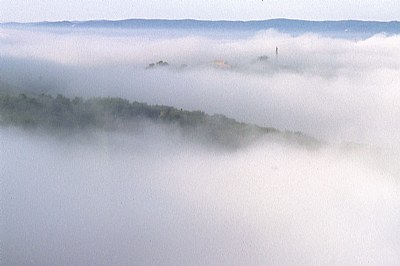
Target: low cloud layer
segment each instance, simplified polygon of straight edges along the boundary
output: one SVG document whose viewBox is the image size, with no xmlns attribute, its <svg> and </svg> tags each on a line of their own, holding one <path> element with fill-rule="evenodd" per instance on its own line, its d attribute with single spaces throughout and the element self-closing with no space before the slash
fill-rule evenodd
<svg viewBox="0 0 400 266">
<path fill-rule="evenodd" d="M 377 156 L 361 150 L 354 151 L 328 147 L 315 152 L 267 141 L 237 152 L 210 151 L 198 145 L 183 142 L 178 137 L 152 127 L 134 135 L 127 135 L 116 133 L 100 133 L 85 137 L 62 139 L 8 129 L 1 129 L 2 165 L 1 189 L 2 215 L 2 259 L 5 265 L 111 265 L 273 265 L 348 264 L 395 265 L 399 262 L 400 232 L 398 227 L 400 203 L 399 171 L 390 167 L 393 157 Z"/>
<path fill-rule="evenodd" d="M 205 32 L 194 35 L 187 32 L 170 33 L 125 31 L 91 31 L 47 30 L 37 31 L 1 29 L 0 34 L 1 55 L 0 74 L 2 80 L 24 88 L 32 87 L 37 90 L 54 93 L 60 92 L 73 96 L 120 96 L 125 98 L 157 104 L 165 104 L 188 109 L 198 109 L 213 113 L 222 113 L 242 121 L 307 133 L 314 136 L 332 141 L 352 141 L 376 145 L 390 146 L 398 140 L 400 109 L 398 88 L 400 84 L 399 36 L 376 35 L 368 39 L 351 40 L 323 37 L 313 34 L 307 34 L 295 37 L 271 31 L 261 32 L 251 36 L 214 36 Z M 147 66 L 161 60 L 169 63 L 169 67 L 144 70 Z M 279 47 L 279 56 L 275 55 L 275 46 Z M 269 59 L 260 60 L 262 56 Z"/>
<path fill-rule="evenodd" d="M 261 32 L 250 36 L 184 32 L 87 30 L 37 30 L 0 28 L 0 84 L 12 91 L 31 91 L 82 97 L 117 96 L 132 100 L 221 114 L 243 121 L 285 130 L 298 131 L 332 142 L 316 150 L 309 150 L 267 138 L 240 150 L 224 151 L 184 139 L 179 134 L 154 125 L 147 125 L 133 132 L 92 132 L 59 137 L 43 132 L 31 132 L 9 128 L 0 128 L 0 235 L 0 259 L 7 265 L 325 265 L 399 265 L 400 229 L 399 143 L 400 121 L 400 37 L 379 35 L 366 39 L 338 39 L 309 34 L 293 36 L 272 31 Z M 364 145 L 339 145 L 350 140 Z M 161 60 L 170 65 L 162 67 L 155 64 Z M 146 69 L 153 62 L 155 67 Z"/>
</svg>

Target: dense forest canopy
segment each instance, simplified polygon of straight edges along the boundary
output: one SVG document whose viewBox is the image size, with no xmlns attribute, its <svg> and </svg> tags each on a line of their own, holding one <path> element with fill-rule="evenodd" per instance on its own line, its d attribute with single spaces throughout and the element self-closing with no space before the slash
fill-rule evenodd
<svg viewBox="0 0 400 266">
<path fill-rule="evenodd" d="M 12 125 L 28 128 L 45 128 L 55 130 L 88 130 L 92 129 L 115 130 L 120 129 L 127 130 L 141 126 L 142 121 L 148 121 L 167 126 L 178 126 L 184 136 L 196 139 L 205 140 L 227 147 L 238 147 L 251 143 L 267 134 L 281 135 L 288 139 L 311 146 L 316 146 L 320 142 L 299 133 L 282 133 L 276 129 L 268 127 L 263 127 L 239 122 L 223 115 L 209 115 L 201 111 L 188 111 L 168 106 L 156 105 L 150 105 L 138 102 L 130 102 L 125 99 L 112 97 L 84 99 L 77 97 L 71 99 L 59 94 L 55 97 L 47 94 L 33 95 L 26 94 L 12 95 L 3 92 L 0 96 L 0 122 L 3 126 Z"/>
</svg>

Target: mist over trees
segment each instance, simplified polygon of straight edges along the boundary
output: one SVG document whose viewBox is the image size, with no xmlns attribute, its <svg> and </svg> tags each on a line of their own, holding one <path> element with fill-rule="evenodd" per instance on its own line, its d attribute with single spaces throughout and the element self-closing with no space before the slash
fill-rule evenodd
<svg viewBox="0 0 400 266">
<path fill-rule="evenodd" d="M 71 132 L 79 130 L 101 129 L 108 130 L 128 130 L 143 126 L 142 122 L 151 122 L 166 126 L 175 126 L 187 137 L 195 140 L 213 143 L 229 148 L 237 148 L 251 143 L 269 134 L 283 136 L 287 141 L 291 141 L 310 147 L 318 146 L 320 142 L 310 137 L 297 133 L 288 132 L 282 133 L 276 129 L 257 126 L 238 122 L 223 115 L 208 115 L 201 111 L 188 111 L 167 106 L 149 105 L 145 103 L 133 102 L 120 98 L 92 98 L 87 100 L 77 97 L 70 99 L 60 94 L 55 97 L 44 94 L 36 95 L 32 94 L 28 96 L 22 93 L 17 96 L 8 94 L 0 95 L 0 125 L 20 126 L 27 129 L 31 128 L 46 128 L 52 130 Z"/>
<path fill-rule="evenodd" d="M 201 28 L 175 29 L 172 21 L 169 29 L 120 27 L 97 28 L 97 22 L 90 22 L 91 27 L 78 27 L 79 22 L 38 25 L 0 25 L 0 265 L 307 265 L 400 265 L 400 165 L 400 104 L 400 40 L 399 35 L 373 32 L 398 23 L 355 23 L 352 27 L 370 25 L 372 32 L 353 32 L 340 23 L 339 31 L 282 33 L 275 30 L 245 31 L 229 30 L 242 22 L 228 23 L 217 31 Z M 319 30 L 330 23 L 315 23 Z M 144 21 L 127 21 L 120 23 L 135 24 Z"/>
</svg>

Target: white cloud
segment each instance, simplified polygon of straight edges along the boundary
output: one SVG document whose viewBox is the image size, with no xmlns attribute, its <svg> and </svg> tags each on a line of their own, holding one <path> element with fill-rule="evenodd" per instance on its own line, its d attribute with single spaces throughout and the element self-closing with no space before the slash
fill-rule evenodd
<svg viewBox="0 0 400 266">
<path fill-rule="evenodd" d="M 398 107 L 400 78 L 400 37 L 379 35 L 366 39 L 355 40 L 337 39 L 310 34 L 293 36 L 272 31 L 261 32 L 254 36 L 226 36 L 222 38 L 205 32 L 159 31 L 139 32 L 119 30 L 104 32 L 97 30 L 81 30 L 74 33 L 68 30 L 48 31 L 30 31 L 1 29 L 1 55 L 10 61 L 3 63 L 0 73 L 6 81 L 11 75 L 17 79 L 16 83 L 23 87 L 40 82 L 36 87 L 52 88 L 70 95 L 103 95 L 117 96 L 157 104 L 166 104 L 189 109 L 198 109 L 213 113 L 222 113 L 242 121 L 307 133 L 317 137 L 333 141 L 354 141 L 375 145 L 398 146 L 400 109 Z M 145 66 L 160 60 L 167 61 L 171 68 L 144 71 Z M 232 69 L 224 70 L 212 67 L 214 60 L 224 60 Z M 267 61 L 257 61 L 258 56 L 269 56 Z M 279 49 L 278 59 L 275 55 L 276 45 Z M 12 58 L 19 59 L 17 63 L 12 63 Z M 179 69 L 185 63 L 187 68 Z"/>
<path fill-rule="evenodd" d="M 0 81 L 25 89 L 77 96 L 119 96 L 134 100 L 223 114 L 244 121 L 307 133 L 329 141 L 355 141 L 374 146 L 391 147 L 392 150 L 371 148 L 349 149 L 328 145 L 317 151 L 308 151 L 267 140 L 233 153 L 213 150 L 182 140 L 179 136 L 158 127 L 145 128 L 128 136 L 121 133 L 105 133 L 60 139 L 8 129 L 0 129 L 0 171 L 1 197 L 2 259 L 8 264 L 85 264 L 108 265 L 112 264 L 237 265 L 381 264 L 397 265 L 399 261 L 399 192 L 398 143 L 399 133 L 400 37 L 380 35 L 357 41 L 324 37 L 309 34 L 296 37 L 271 31 L 261 32 L 254 36 L 231 36 L 223 38 L 203 32 L 189 34 L 185 32 L 65 31 L 36 31 L 3 29 L 0 33 Z M 148 63 L 166 60 L 171 67 L 145 70 Z M 226 61 L 232 68 L 220 69 L 211 63 L 217 59 Z M 270 57 L 267 61 L 256 61 L 262 55 Z M 275 46 L 279 46 L 279 56 L 275 57 Z"/>
<path fill-rule="evenodd" d="M 332 264 L 336 265 L 351 264 L 396 265 L 400 259 L 397 251 L 400 247 L 398 226 L 400 197 L 398 182 L 399 168 L 394 171 L 378 160 L 392 166 L 396 158 L 370 154 L 365 150 L 347 150 L 328 146 L 318 151 L 309 151 L 267 141 L 233 153 L 206 149 L 187 142 L 159 128 L 150 128 L 137 134 L 102 133 L 65 139 L 1 129 L 2 165 L 2 237 L 1 245 L 5 264 L 62 264 L 79 265 L 86 264 L 107 265 L 112 264 L 195 265 L 199 264 L 250 265 L 283 264 L 287 265 Z"/>
</svg>

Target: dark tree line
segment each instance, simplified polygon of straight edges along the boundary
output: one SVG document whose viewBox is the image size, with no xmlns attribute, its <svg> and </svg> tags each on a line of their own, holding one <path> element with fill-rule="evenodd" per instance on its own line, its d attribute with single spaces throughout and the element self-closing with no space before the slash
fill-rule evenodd
<svg viewBox="0 0 400 266">
<path fill-rule="evenodd" d="M 35 95 L 21 94 L 17 96 L 6 94 L 0 96 L 0 124 L 18 126 L 26 128 L 36 128 L 40 127 L 58 130 L 80 130 L 95 128 L 109 130 L 124 129 L 129 130 L 140 125 L 144 120 L 169 126 L 177 126 L 185 136 L 215 142 L 224 146 L 236 147 L 252 142 L 268 133 L 281 133 L 276 129 L 241 123 L 221 115 L 208 115 L 201 111 L 188 111 L 167 106 L 153 105 L 137 102 L 130 102 L 126 99 L 109 97 L 101 98 L 92 98 L 87 100 L 77 97 L 71 99 L 59 94 L 55 97 L 47 94 Z M 302 139 L 309 142 L 315 141 L 299 134 L 285 133 L 286 138 Z"/>
</svg>

